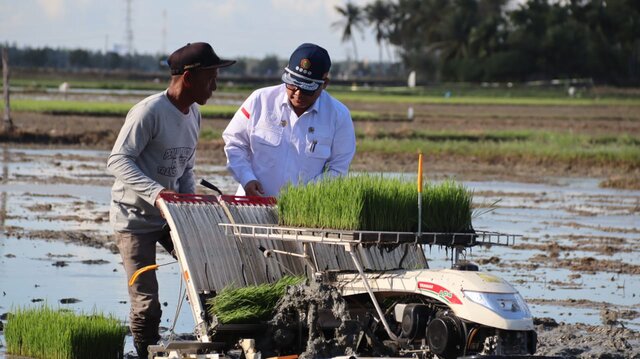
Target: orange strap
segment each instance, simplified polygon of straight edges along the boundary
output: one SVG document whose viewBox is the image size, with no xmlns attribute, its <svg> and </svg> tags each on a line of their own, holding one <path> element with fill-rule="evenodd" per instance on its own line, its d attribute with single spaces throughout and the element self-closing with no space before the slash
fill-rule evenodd
<svg viewBox="0 0 640 359">
<path fill-rule="evenodd" d="M 134 273 L 128 282 L 129 286 L 132 286 L 138 277 L 143 273 L 151 270 L 155 270 L 160 266 L 157 264 L 153 264 L 155 265 L 150 265 L 143 267 L 139 269 L 135 272 Z"/>
</svg>

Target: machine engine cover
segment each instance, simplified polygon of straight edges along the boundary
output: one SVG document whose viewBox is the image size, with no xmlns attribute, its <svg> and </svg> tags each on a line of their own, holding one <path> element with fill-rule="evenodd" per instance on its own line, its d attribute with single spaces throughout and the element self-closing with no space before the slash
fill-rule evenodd
<svg viewBox="0 0 640 359">
<path fill-rule="evenodd" d="M 412 340 L 417 339 L 421 339 L 425 337 L 427 325 L 430 318 L 429 308 L 423 304 L 413 303 L 406 305 L 403 311 L 401 326 L 402 330 L 402 337 Z"/>
<path fill-rule="evenodd" d="M 455 319 L 449 316 L 442 316 L 432 320 L 429 324 L 426 332 L 428 345 L 432 352 L 444 358 L 456 358 L 461 353 L 461 349 L 464 343 L 462 331 Z"/>
</svg>

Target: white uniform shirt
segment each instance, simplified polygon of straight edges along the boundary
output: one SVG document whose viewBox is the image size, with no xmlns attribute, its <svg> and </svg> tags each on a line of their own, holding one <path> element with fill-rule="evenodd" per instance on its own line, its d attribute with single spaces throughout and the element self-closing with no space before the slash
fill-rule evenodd
<svg viewBox="0 0 640 359">
<path fill-rule="evenodd" d="M 261 182 L 267 196 L 276 196 L 281 188 L 289 182 L 298 185 L 319 179 L 324 174 L 334 176 L 346 174 L 355 152 L 355 133 L 349 109 L 324 90 L 312 106 L 298 118 L 288 100 L 285 84 L 256 90 L 248 97 L 236 113 L 223 134 L 227 159 L 227 168 L 240 184 L 237 195 L 244 195 L 243 186 L 253 179 Z"/>
</svg>

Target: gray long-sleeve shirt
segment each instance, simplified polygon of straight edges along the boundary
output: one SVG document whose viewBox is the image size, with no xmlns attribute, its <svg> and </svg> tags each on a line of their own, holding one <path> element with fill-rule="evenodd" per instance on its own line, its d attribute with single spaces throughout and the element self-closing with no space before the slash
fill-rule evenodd
<svg viewBox="0 0 640 359">
<path fill-rule="evenodd" d="M 171 103 L 165 91 L 146 98 L 134 106 L 129 112 L 112 150 L 107 162 L 107 170 L 117 178 L 112 188 L 112 196 L 110 212 L 110 220 L 115 231 L 121 232 L 144 233 L 160 230 L 165 223 L 159 211 L 154 205 L 155 200 L 160 191 L 165 188 L 181 193 L 195 193 L 195 179 L 193 170 L 201 117 L 198 107 L 195 103 L 190 108 L 188 114 L 184 114 Z"/>
</svg>

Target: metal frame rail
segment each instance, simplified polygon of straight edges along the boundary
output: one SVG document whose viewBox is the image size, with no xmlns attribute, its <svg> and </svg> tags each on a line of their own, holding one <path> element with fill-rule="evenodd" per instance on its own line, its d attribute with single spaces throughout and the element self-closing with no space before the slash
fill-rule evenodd
<svg viewBox="0 0 640 359">
<path fill-rule="evenodd" d="M 412 232 L 359 231 L 347 231 L 328 229 L 323 229 L 288 227 L 273 225 L 240 224 L 220 223 L 219 226 L 225 227 L 225 233 L 244 238 L 254 238 L 289 241 L 343 245 L 351 245 L 355 244 L 367 246 L 410 244 L 436 245 L 450 247 L 471 247 L 477 245 L 489 245 L 506 246 L 513 245 L 520 235 L 506 234 L 497 232 L 479 231 L 472 233 L 446 233 L 424 232 L 420 235 Z"/>
<path fill-rule="evenodd" d="M 188 261 L 186 252 L 182 242 L 177 233 L 172 233 L 171 235 L 174 242 L 174 247 L 181 270 L 181 276 L 184 281 L 192 313 L 196 323 L 195 328 L 195 334 L 199 341 L 203 343 L 210 343 L 211 339 L 208 333 L 208 326 L 206 320 L 206 313 L 201 299 L 189 274 L 193 269 Z M 159 207 L 162 213 L 168 214 L 165 217 L 170 228 L 177 228 L 175 220 L 170 214 L 168 205 L 178 199 L 185 202 L 196 203 L 218 203 L 217 197 L 211 196 L 198 196 L 188 197 L 183 194 L 172 194 L 161 195 L 162 200 L 159 203 Z"/>
</svg>

